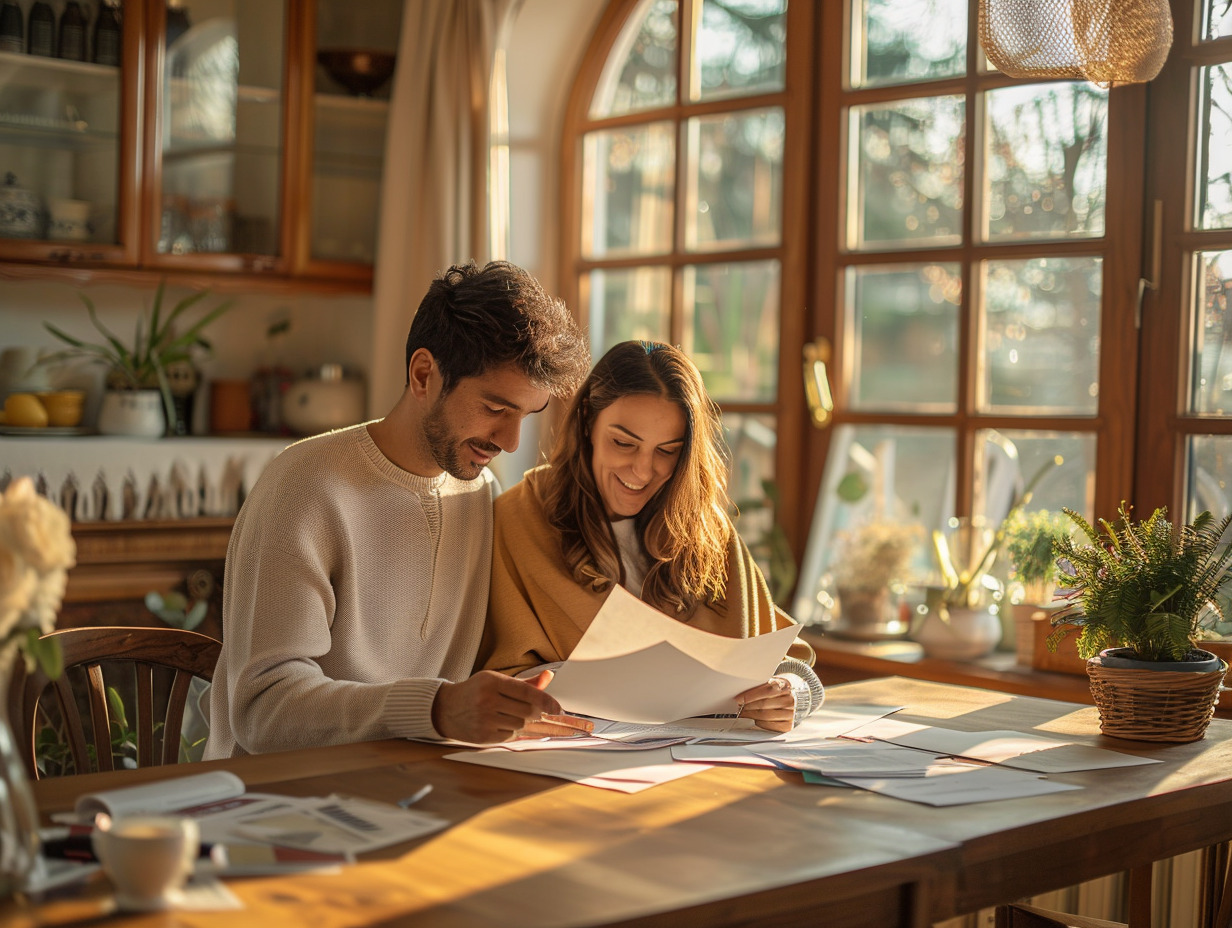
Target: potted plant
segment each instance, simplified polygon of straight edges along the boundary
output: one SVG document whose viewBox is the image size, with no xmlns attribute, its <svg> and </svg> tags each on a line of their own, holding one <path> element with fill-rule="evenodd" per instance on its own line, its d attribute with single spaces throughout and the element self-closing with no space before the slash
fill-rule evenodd
<svg viewBox="0 0 1232 928">
<path fill-rule="evenodd" d="M 1062 512 L 1039 510 L 1028 512 L 1016 510 L 1004 521 L 1005 541 L 1004 547 L 1009 564 L 1009 593 L 1018 663 L 1033 666 L 1036 649 L 1037 628 L 1051 628 L 1047 623 L 1048 612 L 1052 606 L 1058 571 L 1054 550 L 1056 541 L 1073 530 L 1073 522 Z"/>
<path fill-rule="evenodd" d="M 840 535 L 836 558 L 829 570 L 838 599 L 838 619 L 830 628 L 837 635 L 868 640 L 894 637 L 907 632 L 907 622 L 891 607 L 890 600 L 893 585 L 902 579 L 910 557 L 920 543 L 922 534 L 921 526 L 877 521 L 862 524 Z"/>
<path fill-rule="evenodd" d="M 1228 664 L 1194 645 L 1211 610 L 1219 610 L 1218 595 L 1231 579 L 1232 545 L 1220 541 L 1232 521 L 1232 515 L 1217 521 L 1208 511 L 1176 529 L 1161 507 L 1148 518 L 1134 523 L 1126 503 L 1121 504 L 1116 525 L 1100 519 L 1098 533 L 1082 516 L 1070 509 L 1063 510 L 1090 542 L 1078 544 L 1071 536 L 1061 536 L 1055 543 L 1063 608 L 1054 615 L 1047 646 L 1054 649 L 1063 638 L 1077 631 L 1077 651 L 1085 661 L 1103 733 L 1134 740 L 1183 742 L 1201 739 L 1211 717 Z"/>
<path fill-rule="evenodd" d="M 208 291 L 193 293 L 177 302 L 167 313 L 163 314 L 164 283 L 160 282 L 149 312 L 139 315 L 132 345 L 126 345 L 101 322 L 92 301 L 84 294 L 80 294 L 91 321 L 102 337 L 101 341 L 89 342 L 70 335 L 50 322 L 44 324 L 49 332 L 70 347 L 45 357 L 45 363 L 74 358 L 84 358 L 107 366 L 106 392 L 99 419 L 99 430 L 105 433 L 158 436 L 178 420 L 169 370 L 190 361 L 194 349 L 209 351 L 211 346 L 201 333 L 231 307 L 231 300 L 218 305 L 182 331 L 176 330 L 185 313 L 207 295 Z"/>
</svg>

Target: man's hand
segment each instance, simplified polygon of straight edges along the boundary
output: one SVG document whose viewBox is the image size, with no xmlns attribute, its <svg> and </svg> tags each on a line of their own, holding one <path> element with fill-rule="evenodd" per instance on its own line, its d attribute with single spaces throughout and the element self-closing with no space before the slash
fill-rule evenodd
<svg viewBox="0 0 1232 928">
<path fill-rule="evenodd" d="M 531 681 L 519 680 L 494 671 L 482 671 L 460 683 L 443 683 L 438 690 L 432 709 L 432 723 L 438 733 L 445 738 L 475 743 L 492 743 L 506 741 L 533 725 L 536 734 L 576 735 L 576 729 L 550 725 L 541 721 L 542 717 L 561 714 L 561 708 L 556 700 L 541 690 L 551 678 L 548 670 Z"/>
<path fill-rule="evenodd" d="M 795 707 L 795 695 L 788 680 L 780 676 L 771 678 L 767 683 L 744 692 L 737 697 L 739 717 L 753 719 L 758 727 L 771 731 L 782 732 L 790 731 L 793 726 Z"/>
</svg>

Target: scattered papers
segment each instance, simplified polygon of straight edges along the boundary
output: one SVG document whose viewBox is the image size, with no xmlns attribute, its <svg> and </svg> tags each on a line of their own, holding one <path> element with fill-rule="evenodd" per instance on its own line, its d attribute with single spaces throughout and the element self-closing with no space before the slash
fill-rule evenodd
<svg viewBox="0 0 1232 928">
<path fill-rule="evenodd" d="M 673 746 L 671 752 L 673 759 L 680 762 L 762 767 L 780 769 L 782 765 L 765 756 L 755 753 L 752 747 L 741 745 L 720 745 L 704 743 L 700 744 L 684 744 Z"/>
<path fill-rule="evenodd" d="M 628 793 L 633 793 L 705 770 L 705 766 L 698 764 L 674 764 L 669 748 L 660 748 L 637 753 L 631 757 L 620 752 L 580 750 L 560 750 L 523 753 L 494 748 L 473 752 L 463 752 L 446 755 L 446 759 L 556 777 L 591 786 Z"/>
<path fill-rule="evenodd" d="M 771 678 L 799 631 L 795 625 L 748 639 L 730 638 L 698 630 L 664 615 L 616 584 L 569 658 L 557 670 L 547 690 L 571 713 L 619 721 L 659 723 L 732 711 L 736 695 Z"/>
<path fill-rule="evenodd" d="M 772 745 L 763 745 L 753 749 L 763 757 L 796 769 L 816 771 L 832 777 L 924 777 L 939 766 L 954 764 L 946 756 L 887 743 L 846 741 L 839 739 L 830 739 L 820 743 Z"/>
<path fill-rule="evenodd" d="M 229 858 L 236 857 L 236 867 L 245 866 L 250 873 L 261 867 L 278 871 L 345 862 L 355 854 L 399 843 L 446 828 L 448 821 L 422 812 L 402 809 L 394 805 L 339 795 L 307 798 L 248 793 L 242 780 L 225 770 L 80 796 L 75 806 L 76 817 L 89 823 L 100 810 L 115 816 L 137 812 L 186 814 L 198 820 L 203 842 L 227 845 Z M 276 852 L 259 861 L 250 853 L 232 851 L 234 844 L 255 843 L 277 846 Z M 324 859 L 289 853 L 293 849 L 324 854 Z"/>
<path fill-rule="evenodd" d="M 874 738 L 904 746 L 969 758 L 1042 773 L 1059 773 L 1159 763 L 1158 759 L 1135 756 L 1041 736 L 1003 730 L 967 732 L 914 724 L 890 719 L 883 719 L 850 732 L 853 736 Z"/>
</svg>

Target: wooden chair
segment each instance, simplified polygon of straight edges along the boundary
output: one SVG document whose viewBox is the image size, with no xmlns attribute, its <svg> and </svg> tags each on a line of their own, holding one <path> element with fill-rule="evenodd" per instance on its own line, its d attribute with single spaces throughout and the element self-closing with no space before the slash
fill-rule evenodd
<svg viewBox="0 0 1232 928">
<path fill-rule="evenodd" d="M 1012 904 L 995 907 L 994 928 L 1125 928 L 1124 923 L 1083 916 L 1074 916 L 1023 904 Z"/>
<path fill-rule="evenodd" d="M 171 764 L 179 761 L 180 734 L 190 687 L 194 677 L 210 682 L 222 647 L 218 640 L 195 632 L 173 628 L 97 627 L 60 630 L 47 635 L 60 643 L 65 670 L 57 680 L 51 680 L 39 669 L 29 673 L 18 660 L 6 699 L 14 735 L 30 776 L 39 778 L 36 751 L 40 715 L 46 714 L 39 704 L 48 688 L 53 690 L 76 773 L 91 771 L 91 746 L 98 771 L 114 770 L 111 737 L 113 716 L 109 708 L 103 665 L 108 667 L 108 679 L 120 680 L 114 685 L 135 691 L 135 706 L 127 720 L 135 733 L 138 766 Z M 83 726 L 78 699 L 83 699 L 89 707 L 90 728 Z M 81 693 L 75 690 L 73 680 L 85 678 Z"/>
</svg>

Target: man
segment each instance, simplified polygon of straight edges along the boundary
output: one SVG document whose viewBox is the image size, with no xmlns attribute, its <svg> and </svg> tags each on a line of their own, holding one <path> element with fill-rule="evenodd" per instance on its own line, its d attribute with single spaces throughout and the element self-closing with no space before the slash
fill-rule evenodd
<svg viewBox="0 0 1232 928">
<path fill-rule="evenodd" d="M 517 449 L 522 419 L 545 408 L 551 395 L 567 397 L 579 386 L 590 365 L 585 341 L 562 302 L 548 296 L 526 272 L 502 261 L 484 266 L 454 266 L 432 283 L 412 323 L 406 345 L 407 382 L 403 395 L 384 419 L 306 439 L 287 448 L 266 468 L 237 516 L 227 553 L 223 602 L 224 643 L 211 692 L 211 732 L 204 756 L 212 758 L 393 737 L 441 737 L 473 742 L 504 741 L 545 714 L 560 713 L 560 706 L 537 685 L 490 672 L 470 675 L 485 618 L 490 572 L 494 478 L 486 466 L 496 454 Z"/>
</svg>

